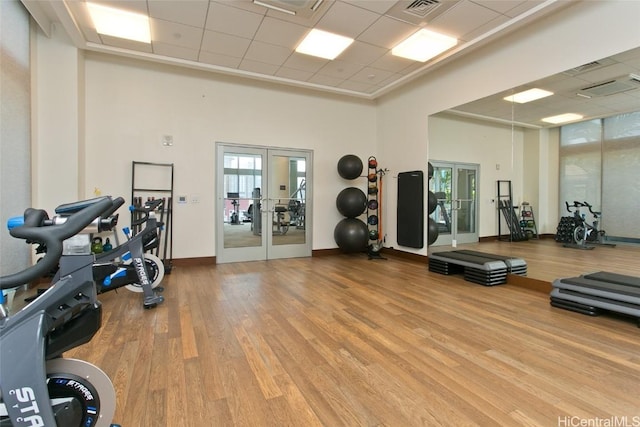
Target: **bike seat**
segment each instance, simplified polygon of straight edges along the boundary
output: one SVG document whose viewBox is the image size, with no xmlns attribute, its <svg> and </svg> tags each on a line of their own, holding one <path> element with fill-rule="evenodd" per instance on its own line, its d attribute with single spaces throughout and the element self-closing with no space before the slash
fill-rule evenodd
<svg viewBox="0 0 640 427">
<path fill-rule="evenodd" d="M 78 212 L 83 209 L 98 202 L 99 201 L 104 199 L 104 197 L 97 197 L 99 198 L 90 199 L 64 204 L 59 206 L 55 208 L 55 213 L 61 215 L 67 215 L 72 214 Z"/>
</svg>

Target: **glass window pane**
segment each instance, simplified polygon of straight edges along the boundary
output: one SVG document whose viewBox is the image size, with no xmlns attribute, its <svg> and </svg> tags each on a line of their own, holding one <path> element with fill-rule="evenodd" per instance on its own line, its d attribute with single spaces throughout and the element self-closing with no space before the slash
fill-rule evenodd
<svg viewBox="0 0 640 427">
<path fill-rule="evenodd" d="M 228 154 L 224 156 L 224 167 L 227 168 L 233 168 L 237 169 L 238 167 L 238 156 L 234 155 L 228 155 Z"/>
<path fill-rule="evenodd" d="M 255 158 L 254 157 L 240 156 L 238 162 L 238 168 L 241 169 L 254 169 Z"/>
</svg>

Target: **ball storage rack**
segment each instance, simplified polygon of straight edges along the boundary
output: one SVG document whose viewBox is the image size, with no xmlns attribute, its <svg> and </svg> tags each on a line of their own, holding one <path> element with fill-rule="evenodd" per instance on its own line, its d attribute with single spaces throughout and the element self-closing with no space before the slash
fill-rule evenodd
<svg viewBox="0 0 640 427">
<path fill-rule="evenodd" d="M 380 255 L 384 238 L 382 231 L 382 222 L 380 214 L 382 210 L 382 178 L 385 172 L 384 170 L 378 168 L 377 159 L 373 156 L 368 157 L 368 167 L 367 180 L 368 184 L 367 191 L 367 223 L 369 240 L 368 251 L 369 259 L 387 259 Z"/>
</svg>

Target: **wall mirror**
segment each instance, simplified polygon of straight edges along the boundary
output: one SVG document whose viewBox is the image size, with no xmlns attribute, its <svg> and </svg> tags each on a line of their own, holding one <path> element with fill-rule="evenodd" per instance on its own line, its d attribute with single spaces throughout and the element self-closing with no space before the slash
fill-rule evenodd
<svg viewBox="0 0 640 427">
<path fill-rule="evenodd" d="M 564 205 L 564 198 L 577 197 L 591 203 L 594 211 L 603 211 L 602 228 L 606 228 L 608 223 L 623 243 L 640 243 L 640 227 L 628 222 L 640 208 L 640 183 L 634 177 L 640 169 L 640 47 L 606 58 L 601 58 L 575 68 L 468 103 L 429 117 L 430 160 L 479 165 L 477 203 L 479 237 L 503 235 L 509 241 L 508 226 L 499 211 L 498 180 L 511 180 L 513 201 L 519 220 L 523 203 L 528 203 L 535 217 L 535 232 L 544 237 L 555 235 L 560 218 L 569 214 Z M 527 103 L 506 102 L 504 98 L 534 88 L 547 90 L 553 94 Z M 541 120 L 567 113 L 576 113 L 583 117 L 571 120 L 571 139 L 567 127 L 562 138 L 571 140 L 561 143 L 560 124 Z M 445 230 L 444 216 L 451 218 L 455 204 L 449 200 L 439 207 L 438 228 Z M 450 250 L 452 242 L 442 238 L 429 248 L 429 254 L 443 250 Z M 560 190 L 561 176 L 567 181 L 574 180 L 571 190 Z M 611 132 L 617 132 L 616 145 L 606 145 Z M 566 153 L 582 155 L 582 161 L 566 160 Z M 618 176 L 611 172 L 626 168 L 626 175 Z M 455 242 L 457 249 L 464 249 L 466 242 Z M 590 181 L 584 178 L 588 175 L 595 178 Z M 610 124 L 600 126 L 606 119 Z"/>
</svg>

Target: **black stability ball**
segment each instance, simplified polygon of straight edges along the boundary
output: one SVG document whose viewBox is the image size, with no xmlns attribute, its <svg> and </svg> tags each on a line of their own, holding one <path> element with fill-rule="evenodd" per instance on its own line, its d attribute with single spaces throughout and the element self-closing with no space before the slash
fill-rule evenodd
<svg viewBox="0 0 640 427">
<path fill-rule="evenodd" d="M 345 218 L 337 224 L 334 230 L 334 238 L 336 243 L 341 250 L 345 252 L 360 252 L 366 250 L 369 238 L 367 225 L 361 220 L 354 218 Z"/>
<path fill-rule="evenodd" d="M 433 165 L 429 162 L 428 163 L 428 179 L 431 179 L 433 177 L 434 171 Z"/>
<path fill-rule="evenodd" d="M 354 218 L 362 214 L 366 210 L 367 202 L 367 198 L 364 192 L 358 188 L 354 187 L 349 187 L 342 190 L 338 195 L 336 199 L 336 206 L 339 212 L 344 216 L 348 218 Z"/>
<path fill-rule="evenodd" d="M 432 245 L 437 239 L 439 234 L 437 222 L 432 218 L 430 216 L 428 219 L 428 246 Z"/>
<path fill-rule="evenodd" d="M 430 214 L 434 212 L 437 207 L 438 201 L 437 196 L 432 191 L 428 191 L 428 213 Z"/>
<path fill-rule="evenodd" d="M 337 166 L 338 173 L 342 178 L 350 180 L 358 178 L 361 174 L 363 170 L 363 164 L 360 158 L 352 154 L 348 154 L 339 159 Z"/>
</svg>

